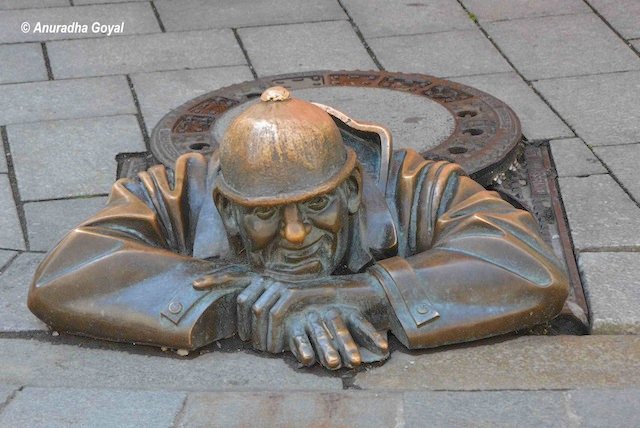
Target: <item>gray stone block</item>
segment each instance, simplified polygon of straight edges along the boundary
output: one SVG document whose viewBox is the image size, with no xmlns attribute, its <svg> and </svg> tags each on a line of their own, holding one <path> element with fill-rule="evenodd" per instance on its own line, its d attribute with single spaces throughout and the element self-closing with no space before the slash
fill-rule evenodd
<svg viewBox="0 0 640 428">
<path fill-rule="evenodd" d="M 123 74 L 138 72 L 245 64 L 246 60 L 231 30 L 211 30 L 208 31 L 151 34 L 122 37 L 105 37 L 93 39 L 50 42 L 47 47 L 54 78 L 62 78 Z"/>
<path fill-rule="evenodd" d="M 178 31 L 198 29 L 221 28 L 234 28 L 250 26 L 258 26 L 343 19 L 347 18 L 338 2 L 309 0 L 272 0 L 255 2 L 250 0 L 236 0 L 232 2 L 212 2 L 205 0 L 186 0 L 178 2 L 170 0 L 156 0 L 155 4 L 167 31 Z"/>
<path fill-rule="evenodd" d="M 8 263 L 15 257 L 17 253 L 16 251 L 4 250 L 0 250 L 0 274 L 5 270 L 6 270 Z"/>
<path fill-rule="evenodd" d="M 25 245 L 12 191 L 7 174 L 0 174 L 0 248 L 23 250 L 25 249 Z"/>
<path fill-rule="evenodd" d="M 559 182 L 562 196 L 575 248 L 579 250 L 602 250 L 635 248 L 640 247 L 640 236 L 637 232 L 640 228 L 640 209 L 608 174 L 603 174 L 583 178 L 571 177 L 560 178 Z"/>
<path fill-rule="evenodd" d="M 191 99 L 204 93 L 229 85 L 253 79 L 250 69 L 246 66 L 237 66 L 235 67 L 228 67 L 146 73 L 135 74 L 131 76 L 147 129 L 150 132 L 160 119 L 171 110 Z"/>
<path fill-rule="evenodd" d="M 96 22 L 101 24 L 114 25 L 124 23 L 123 35 L 161 32 L 150 3 L 140 3 L 107 4 L 82 7 L 57 7 L 36 9 L 10 10 L 0 13 L 0 43 L 15 43 L 20 42 L 83 38 L 106 37 L 101 34 L 92 32 L 92 24 Z M 75 22 L 87 26 L 86 31 L 66 32 L 59 31 L 55 32 L 37 32 L 37 22 L 52 25 L 70 25 Z M 30 30 L 25 33 L 20 29 L 23 22 L 30 24 Z M 117 37 L 113 35 L 109 37 Z"/>
<path fill-rule="evenodd" d="M 23 9 L 53 7 L 66 6 L 70 5 L 68 0 L 0 0 L 0 10 Z"/>
<path fill-rule="evenodd" d="M 579 264 L 585 292 L 589 305 L 591 316 L 591 329 L 593 334 L 640 334 L 640 253 L 635 252 L 629 253 L 614 252 L 616 253 L 580 253 L 579 258 Z"/>
<path fill-rule="evenodd" d="M 557 172 L 559 177 L 582 176 L 586 176 L 596 174 L 606 174 L 607 171 L 598 159 L 588 147 L 578 138 L 554 140 L 549 142 Z"/>
<path fill-rule="evenodd" d="M 1 386 L 0 384 L 0 408 L 5 406 L 19 387 L 18 386 L 10 385 L 6 385 L 2 384 Z"/>
<path fill-rule="evenodd" d="M 586 13 L 590 13 L 591 9 L 581 0 L 565 0 L 561 1 L 553 0 L 462 0 L 462 2 L 468 9 L 472 13 L 477 17 L 480 22 L 506 20 L 547 16 Z"/>
<path fill-rule="evenodd" d="M 215 346 L 211 352 L 200 355 L 196 352 L 193 358 L 178 357 L 173 353 L 163 353 L 151 347 L 127 345 L 118 350 L 107 342 L 83 340 L 81 346 L 22 339 L 0 339 L 0 383 L 23 384 L 34 386 L 127 389 L 133 386 L 140 389 L 175 391 L 274 391 L 288 390 L 303 391 L 342 390 L 342 382 L 339 376 L 327 375 L 323 369 L 297 369 L 293 356 L 283 357 L 244 351 L 218 351 Z M 93 349 L 98 345 L 113 349 Z"/>
<path fill-rule="evenodd" d="M 107 197 L 94 197 L 77 199 L 27 203 L 24 206 L 31 251 L 49 251 L 74 227 L 100 210 L 107 201 Z"/>
<path fill-rule="evenodd" d="M 217 427 L 271 427 L 280 426 L 347 427 L 398 426 L 398 416 L 403 412 L 403 395 L 399 393 L 376 393 L 361 391 L 339 392 L 262 392 L 240 393 L 236 392 L 214 393 L 194 393 L 189 395 L 183 414 L 177 426 L 186 428 L 211 427 L 214 420 Z"/>
<path fill-rule="evenodd" d="M 359 69 L 363 70 L 376 69 L 375 65 L 348 22 L 343 21 L 246 28 L 238 30 L 251 62 L 259 75 L 268 75 L 289 72 L 298 72 L 322 69 Z"/>
<path fill-rule="evenodd" d="M 567 391 L 565 394 L 568 398 L 570 410 L 575 416 L 576 421 L 579 421 L 581 427 L 588 428 L 615 427 L 635 427 L 640 426 L 640 389 L 627 389 L 617 390 L 611 389 L 609 390 L 585 390 Z"/>
<path fill-rule="evenodd" d="M 621 40 L 594 14 L 582 14 L 525 19 L 488 23 L 484 27 L 503 52 L 520 72 L 529 80 L 640 69 L 640 60 L 626 44 Z"/>
<path fill-rule="evenodd" d="M 569 420 L 565 410 L 563 393 L 558 391 L 486 391 L 464 392 L 406 392 L 403 415 L 407 427 L 425 426 L 434 427 L 527 427 L 536 428 L 544 426 L 548 427 L 569 426 Z"/>
<path fill-rule="evenodd" d="M 637 165 L 640 165 L 640 143 L 634 144 L 616 146 L 606 146 L 594 148 L 595 153 L 599 156 L 608 167 L 614 175 L 634 198 L 636 202 L 640 202 L 640 170 Z"/>
<path fill-rule="evenodd" d="M 113 116 L 85 119 L 80 119 L 13 125 L 7 127 L 21 197 L 25 201 L 100 194 L 108 193 L 112 184 L 115 180 L 116 168 L 115 155 L 121 152 L 135 152 L 144 151 L 145 147 L 137 120 L 134 116 Z"/>
<path fill-rule="evenodd" d="M 536 140 L 573 136 L 573 132 L 564 124 L 532 89 L 515 73 L 499 73 L 501 74 L 490 75 L 459 77 L 452 80 L 478 88 L 498 98 L 508 104 L 516 113 L 521 122 L 523 135 L 531 141 Z"/>
<path fill-rule="evenodd" d="M 6 333 L 10 333 L 30 331 L 42 331 L 46 330 L 46 326 L 29 311 L 26 304 L 28 289 L 33 277 L 35 271 L 43 256 L 42 254 L 28 253 L 23 253 L 18 256 L 0 276 L 0 300 L 2 309 L 0 312 L 0 332 Z M 0 380 L 0 383 L 7 383 L 24 384 L 21 382 L 5 382 Z M 8 360 L 0 359 L 5 365 Z"/>
<path fill-rule="evenodd" d="M 640 2 L 633 0 L 590 0 L 589 3 L 603 16 L 605 20 L 621 34 L 625 39 L 640 38 Z"/>
<path fill-rule="evenodd" d="M 5 83 L 25 82 L 29 81 L 46 80 L 48 78 L 40 44 L 21 44 L 19 45 L 0 45 L 0 84 Z"/>
<path fill-rule="evenodd" d="M 96 4 L 117 3 L 122 3 L 134 1 L 142 2 L 148 0 L 73 0 L 74 5 L 81 5 Z"/>
<path fill-rule="evenodd" d="M 640 377 L 640 336 L 525 336 L 516 338 L 506 337 L 436 350 L 408 353 L 395 351 L 383 366 L 358 373 L 355 378 L 355 385 L 364 389 L 389 390 L 489 390 L 515 389 L 524 390 L 622 387 L 637 387 Z"/>
<path fill-rule="evenodd" d="M 443 32 L 432 34 L 369 39 L 369 44 L 385 69 L 393 71 L 418 72 L 430 74 L 440 77 L 449 77 L 466 75 L 495 73 L 512 71 L 511 67 L 480 31 L 476 30 Z"/>
<path fill-rule="evenodd" d="M 382 0 L 345 0 L 343 4 L 366 39 L 375 37 L 431 33 L 450 30 L 465 30 L 475 28 L 475 24 L 459 4 L 446 0 L 433 0 L 426 2 L 393 2 Z"/>
<path fill-rule="evenodd" d="M 174 419 L 181 408 L 185 394 L 176 392 L 119 390 L 97 389 L 72 389 L 32 388 L 28 387 L 18 393 L 0 415 L 0 425 L 17 427 L 21 426 L 49 428 L 86 427 L 122 428 L 155 427 L 171 427 Z"/>
<path fill-rule="evenodd" d="M 41 82 L 4 85 L 0 85 L 0 99 L 12 101 L 7 103 L 0 103 L 0 124 L 8 124 L 49 120 L 135 113 L 136 109 L 126 79 L 121 76 Z"/>
<path fill-rule="evenodd" d="M 549 80 L 534 82 L 535 86 L 550 103 L 588 145 L 593 146 L 616 144 L 637 143 L 640 135 L 640 110 L 636 101 L 640 98 L 640 72 L 620 73 Z"/>
<path fill-rule="evenodd" d="M 295 97 L 331 106 L 346 114 L 354 119 L 379 124 L 386 127 L 392 133 L 394 149 L 411 148 L 421 152 L 436 146 L 448 138 L 453 132 L 455 128 L 455 119 L 449 111 L 434 101 L 408 93 L 375 88 L 335 87 L 321 87 L 292 91 Z M 213 133 L 218 141 L 222 141 L 225 130 L 234 118 L 254 103 L 245 103 L 229 110 L 214 125 Z"/>
</svg>

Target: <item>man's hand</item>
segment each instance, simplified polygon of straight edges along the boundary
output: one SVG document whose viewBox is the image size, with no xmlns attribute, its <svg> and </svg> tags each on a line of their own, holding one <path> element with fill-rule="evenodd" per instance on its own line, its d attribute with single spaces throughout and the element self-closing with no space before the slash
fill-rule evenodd
<svg viewBox="0 0 640 428">
<path fill-rule="evenodd" d="M 193 281 L 192 286 L 198 290 L 205 290 L 214 288 L 218 289 L 235 288 L 240 288 L 248 286 L 251 282 L 255 274 L 249 272 L 246 266 L 242 265 L 228 265 L 217 268 L 211 272 Z"/>
<path fill-rule="evenodd" d="M 255 349 L 278 353 L 289 347 L 303 365 L 312 365 L 316 359 L 326 367 L 336 369 L 342 365 L 357 366 L 361 360 L 357 344 L 363 346 L 382 359 L 387 352 L 387 341 L 361 314 L 372 309 L 384 309 L 387 298 L 370 277 L 361 274 L 342 277 L 332 276 L 310 281 L 288 283 L 265 277 L 256 277 L 248 287 L 239 294 L 237 301 L 238 333 L 242 340 L 251 340 Z"/>
<path fill-rule="evenodd" d="M 335 370 L 345 366 L 351 368 L 359 366 L 363 362 L 362 351 L 367 350 L 369 353 L 367 361 L 380 361 L 388 356 L 388 345 L 386 334 L 382 334 L 354 308 L 342 306 L 327 306 L 329 307 L 310 308 L 299 314 L 287 323 L 287 332 L 289 349 L 303 366 L 311 366 L 317 361 L 328 369 Z"/>
</svg>

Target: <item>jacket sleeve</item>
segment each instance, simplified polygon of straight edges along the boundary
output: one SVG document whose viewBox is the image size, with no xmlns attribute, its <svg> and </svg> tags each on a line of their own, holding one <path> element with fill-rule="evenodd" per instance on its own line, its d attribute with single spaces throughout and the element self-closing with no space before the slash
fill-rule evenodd
<svg viewBox="0 0 640 428">
<path fill-rule="evenodd" d="M 423 348 L 473 340 L 506 333 L 550 320 L 559 313 L 568 294 L 568 281 L 565 273 L 552 251 L 539 235 L 536 222 L 528 212 L 517 209 L 501 199 L 497 193 L 487 190 L 466 176 L 457 165 L 444 162 L 425 161 L 417 153 L 408 151 L 404 154 L 395 171 L 393 202 L 397 209 L 397 219 L 402 234 L 398 256 L 380 261 L 371 269 L 383 286 L 393 309 L 391 331 L 409 348 Z"/>
<path fill-rule="evenodd" d="M 28 307 L 41 319 L 56 329 L 105 339 L 192 348 L 203 340 L 202 331 L 196 331 L 199 323 L 204 322 L 206 303 L 220 297 L 192 289 L 192 281 L 215 268 L 214 262 L 192 257 L 200 211 L 210 194 L 207 188 L 207 160 L 200 154 L 189 154 L 179 157 L 174 173 L 159 164 L 140 174 L 137 179 L 121 179 L 114 184 L 107 205 L 103 210 L 74 229 L 49 253 L 38 268 L 29 291 Z"/>
</svg>

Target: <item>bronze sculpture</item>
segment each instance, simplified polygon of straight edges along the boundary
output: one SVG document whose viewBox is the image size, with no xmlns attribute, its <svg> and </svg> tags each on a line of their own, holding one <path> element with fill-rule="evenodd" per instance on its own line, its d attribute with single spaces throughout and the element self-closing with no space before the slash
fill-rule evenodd
<svg viewBox="0 0 640 428">
<path fill-rule="evenodd" d="M 137 180 L 122 179 L 114 184 L 107 207 L 75 229 L 41 262 L 29 292 L 29 309 L 55 329 L 104 339 L 194 349 L 236 333 L 256 349 L 276 353 L 290 350 L 304 366 L 318 362 L 332 370 L 388 357 L 387 332 L 391 331 L 407 348 L 425 348 L 489 337 L 542 323 L 553 318 L 561 309 L 568 292 L 567 277 L 552 252 L 537 233 L 535 220 L 526 211 L 518 210 L 472 180 L 454 163 L 426 160 L 412 150 L 391 151 L 389 133 L 381 126 L 356 122 L 330 108 L 292 98 L 286 89 L 274 86 L 263 93 L 260 102 L 247 109 L 229 127 L 219 150 L 208 160 L 198 154 L 181 155 L 172 171 L 159 164 L 140 174 Z M 376 136 L 377 149 L 346 146 L 337 123 Z"/>
</svg>

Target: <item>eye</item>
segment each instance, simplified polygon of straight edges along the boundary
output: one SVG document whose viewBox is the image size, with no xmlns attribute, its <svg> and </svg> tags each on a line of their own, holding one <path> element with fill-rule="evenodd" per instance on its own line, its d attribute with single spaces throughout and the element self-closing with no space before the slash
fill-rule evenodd
<svg viewBox="0 0 640 428">
<path fill-rule="evenodd" d="M 306 206 L 310 209 L 314 211 L 320 211 L 327 207 L 328 204 L 330 200 L 328 196 L 324 195 L 313 198 L 306 203 Z"/>
<path fill-rule="evenodd" d="M 257 207 L 253 210 L 253 214 L 257 216 L 259 218 L 263 220 L 267 220 L 274 216 L 276 212 L 276 208 L 274 207 Z"/>
</svg>

